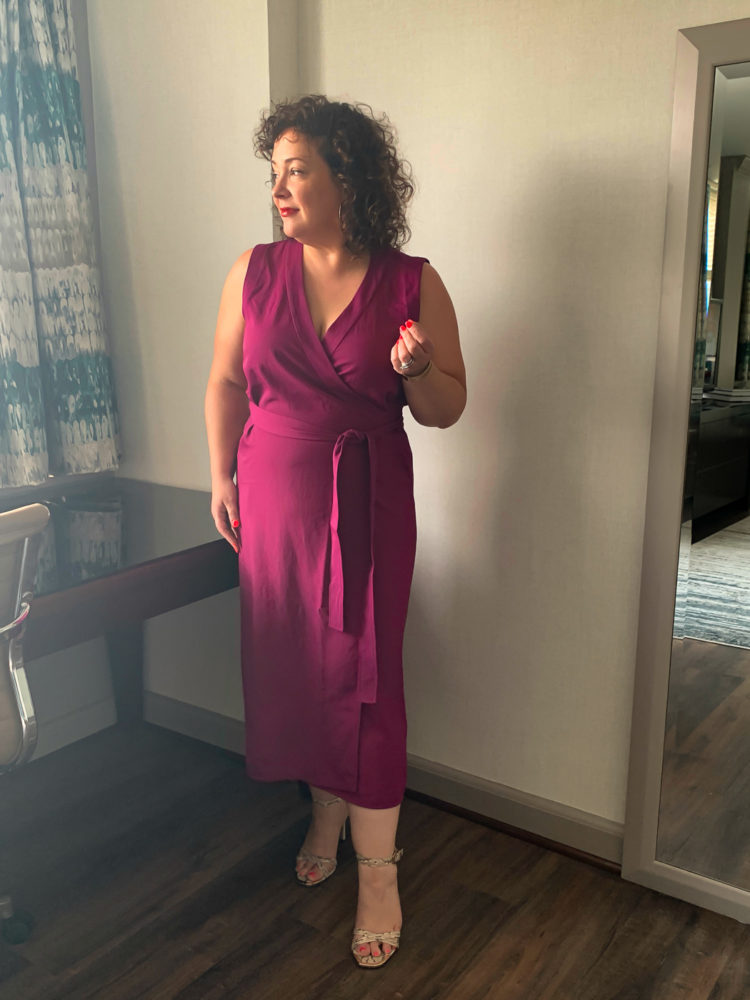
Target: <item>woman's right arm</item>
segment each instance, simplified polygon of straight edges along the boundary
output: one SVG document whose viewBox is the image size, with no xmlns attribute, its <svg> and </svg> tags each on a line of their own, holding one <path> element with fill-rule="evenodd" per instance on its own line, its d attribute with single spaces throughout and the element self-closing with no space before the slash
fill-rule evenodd
<svg viewBox="0 0 750 1000">
<path fill-rule="evenodd" d="M 234 263 L 227 276 L 221 296 L 214 343 L 214 354 L 205 399 L 205 415 L 209 449 L 212 491 L 211 512 L 219 533 L 238 551 L 238 534 L 239 516 L 236 487 L 234 481 L 238 443 L 248 416 L 248 403 L 242 363 L 244 323 L 242 312 L 243 285 L 252 250 L 248 250 Z"/>
</svg>

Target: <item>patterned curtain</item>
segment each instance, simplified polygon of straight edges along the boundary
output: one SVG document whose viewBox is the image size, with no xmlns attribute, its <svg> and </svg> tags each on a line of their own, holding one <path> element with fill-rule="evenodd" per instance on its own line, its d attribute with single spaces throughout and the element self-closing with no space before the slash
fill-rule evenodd
<svg viewBox="0 0 750 1000">
<path fill-rule="evenodd" d="M 86 167 L 86 156 L 72 21 L 67 0 L 0 0 L 0 487 L 39 484 L 49 475 L 87 473 L 117 468 L 119 453 L 119 432 L 110 359 L 107 350 Z"/>
</svg>

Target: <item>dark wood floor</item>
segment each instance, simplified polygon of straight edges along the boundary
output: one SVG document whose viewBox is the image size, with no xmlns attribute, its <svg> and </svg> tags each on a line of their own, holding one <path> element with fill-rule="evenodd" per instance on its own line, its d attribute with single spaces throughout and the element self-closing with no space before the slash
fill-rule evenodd
<svg viewBox="0 0 750 1000">
<path fill-rule="evenodd" d="M 615 875 L 408 798 L 403 805 L 399 844 L 406 849 L 399 874 L 405 925 L 400 953 L 382 970 L 359 970 L 348 953 L 355 904 L 356 870 L 350 841 L 341 846 L 339 871 L 324 886 L 307 890 L 293 881 L 293 857 L 304 835 L 309 807 L 295 784 L 262 785 L 248 782 L 238 758 L 149 726 L 103 732 L 0 779 L 0 856 L 19 903 L 36 914 L 34 937 L 19 947 L 0 942 L 0 998 L 11 1000 L 97 1000 L 250 998 L 257 1000 L 359 1000 L 366 997 L 435 1000 L 746 1000 L 750 995 L 750 927 L 625 882 Z"/>
<path fill-rule="evenodd" d="M 657 849 L 658 860 L 750 890 L 750 726 L 750 649 L 689 639 L 675 641 L 672 654 Z"/>
</svg>

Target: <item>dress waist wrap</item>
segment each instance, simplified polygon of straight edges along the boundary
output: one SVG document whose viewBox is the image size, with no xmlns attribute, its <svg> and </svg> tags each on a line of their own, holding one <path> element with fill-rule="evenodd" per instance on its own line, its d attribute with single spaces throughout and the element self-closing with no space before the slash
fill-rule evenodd
<svg viewBox="0 0 750 1000">
<path fill-rule="evenodd" d="M 373 580 L 374 576 L 374 550 L 375 512 L 378 484 L 378 442 L 386 435 L 403 430 L 403 418 L 401 414 L 391 420 L 366 427 L 337 430 L 332 427 L 316 426 L 295 418 L 269 412 L 251 403 L 249 424 L 276 435 L 312 441 L 326 441 L 332 444 L 333 483 L 326 565 L 320 605 L 320 612 L 327 613 L 328 627 L 345 632 L 344 609 L 345 588 L 354 582 L 345 580 L 341 541 L 339 534 L 340 484 L 339 467 L 344 448 L 351 445 L 366 443 L 368 451 L 369 473 L 369 496 L 368 500 L 370 557 L 365 595 L 364 619 L 361 633 L 358 637 L 358 659 L 357 692 L 359 700 L 364 703 L 376 702 L 378 672 Z"/>
</svg>

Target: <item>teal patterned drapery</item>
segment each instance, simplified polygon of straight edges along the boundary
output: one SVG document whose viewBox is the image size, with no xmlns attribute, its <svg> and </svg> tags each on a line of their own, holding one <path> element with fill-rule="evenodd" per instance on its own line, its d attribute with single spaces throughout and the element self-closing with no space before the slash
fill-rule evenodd
<svg viewBox="0 0 750 1000">
<path fill-rule="evenodd" d="M 111 365 L 107 350 L 86 167 L 86 155 L 72 20 L 68 0 L 0 0 L 0 487 L 38 484 L 49 475 L 86 473 L 117 468 L 119 452 L 119 435 Z"/>
</svg>

